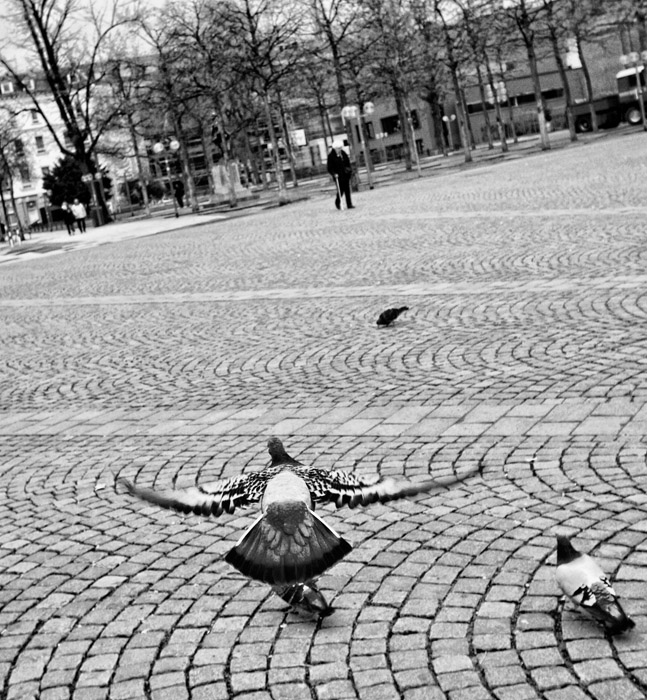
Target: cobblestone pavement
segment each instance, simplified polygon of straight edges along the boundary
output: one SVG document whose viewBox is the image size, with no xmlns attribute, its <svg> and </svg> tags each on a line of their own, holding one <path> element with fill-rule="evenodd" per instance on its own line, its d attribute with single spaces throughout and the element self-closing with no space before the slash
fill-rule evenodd
<svg viewBox="0 0 647 700">
<path fill-rule="evenodd" d="M 88 700 L 302 700 L 382 699 L 431 700 L 632 700 L 647 697 L 647 444 L 647 228 L 645 134 L 633 135 L 357 194 L 355 210 L 339 212 L 323 197 L 241 218 L 0 267 L 1 348 L 4 361 L 0 381 L 0 700 Z M 128 476 L 143 485 L 183 487 L 267 465 L 266 440 L 272 433 L 282 437 L 289 452 L 316 467 L 355 468 L 366 474 L 443 475 L 479 467 L 479 476 L 444 494 L 360 510 L 326 510 L 325 517 L 356 549 L 320 579 L 321 589 L 337 610 L 322 621 L 291 613 L 266 587 L 244 579 L 221 558 L 254 517 L 255 509 L 209 521 L 162 511 L 114 492 L 115 476 Z M 559 531 L 601 560 L 637 627 L 614 639 L 561 600 L 554 579 L 555 539 Z M 406 304 L 411 309 L 390 327 L 378 330 L 374 320 L 386 306 Z"/>
</svg>

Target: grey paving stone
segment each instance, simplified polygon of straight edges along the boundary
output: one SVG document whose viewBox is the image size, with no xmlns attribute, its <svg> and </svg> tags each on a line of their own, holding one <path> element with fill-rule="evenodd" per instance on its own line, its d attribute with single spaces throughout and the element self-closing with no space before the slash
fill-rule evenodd
<svg viewBox="0 0 647 700">
<path fill-rule="evenodd" d="M 160 698 L 275 700 L 279 698 L 433 700 L 571 700 L 644 697 L 647 680 L 644 586 L 647 570 L 645 323 L 647 319 L 643 133 L 627 129 L 548 153 L 359 191 L 353 217 L 339 218 L 323 196 L 236 219 L 15 262 L 0 249 L 0 346 L 4 359 L 0 392 L 0 698 L 84 700 Z M 364 475 L 420 479 L 478 470 L 465 484 L 405 501 L 354 509 L 319 508 L 320 515 L 355 546 L 352 552 L 318 581 L 336 611 L 324 621 L 293 613 L 266 586 L 246 581 L 222 559 L 257 515 L 253 507 L 214 520 L 165 512 L 135 502 L 113 488 L 118 475 L 155 488 L 182 488 L 256 471 L 267 464 L 266 439 L 277 432 L 297 459 L 321 469 L 356 469 Z M 595 622 L 561 602 L 554 578 L 554 535 L 566 531 L 582 549 L 600 558 L 638 629 L 610 640 Z M 411 310 L 387 331 L 374 326 L 380 309 L 405 302 Z"/>
</svg>

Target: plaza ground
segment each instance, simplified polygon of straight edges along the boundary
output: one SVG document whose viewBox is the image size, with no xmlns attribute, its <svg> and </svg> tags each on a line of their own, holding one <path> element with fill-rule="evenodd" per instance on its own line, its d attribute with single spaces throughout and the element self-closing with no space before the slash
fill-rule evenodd
<svg viewBox="0 0 647 700">
<path fill-rule="evenodd" d="M 137 235 L 25 254 L 4 253 L 0 273 L 2 372 L 0 376 L 0 699 L 137 700 L 440 699 L 459 700 L 638 700 L 647 697 L 647 462 L 647 204 L 647 134 L 635 131 L 549 152 L 395 181 L 355 194 L 355 210 L 337 212 L 328 193 L 242 216 L 184 220 L 182 228 Z M 480 471 L 451 492 L 357 510 L 322 508 L 323 516 L 356 548 L 320 579 L 321 589 L 337 611 L 320 621 L 290 613 L 269 588 L 243 578 L 221 559 L 257 514 L 254 508 L 210 521 L 158 510 L 114 491 L 118 475 L 158 488 L 188 486 L 261 468 L 268 463 L 266 439 L 279 435 L 290 453 L 311 466 L 414 478 Z M 578 547 L 595 555 L 610 575 L 637 629 L 613 639 L 561 600 L 554 578 L 555 533 L 570 535 Z M 411 309 L 387 329 L 374 324 L 384 307 L 405 305 Z"/>
</svg>

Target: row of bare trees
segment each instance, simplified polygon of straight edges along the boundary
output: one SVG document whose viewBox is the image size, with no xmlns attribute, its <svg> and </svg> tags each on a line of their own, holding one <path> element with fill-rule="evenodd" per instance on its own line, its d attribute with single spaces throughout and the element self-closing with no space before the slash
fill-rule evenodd
<svg viewBox="0 0 647 700">
<path fill-rule="evenodd" d="M 108 10 L 99 11 L 79 0 L 9 0 L 13 9 L 10 19 L 20 52 L 10 46 L 0 47 L 0 68 L 20 86 L 43 119 L 62 154 L 75 158 L 85 174 L 95 172 L 98 154 L 132 156 L 143 182 L 147 177 L 144 139 L 176 138 L 189 201 L 198 207 L 188 143 L 197 136 L 203 140 L 207 171 L 212 171 L 214 145 L 227 171 L 234 158 L 249 165 L 252 177 L 265 184 L 268 179 L 259 143 L 269 152 L 280 199 L 287 199 L 282 151 L 295 187 L 297 182 L 288 113 L 301 109 L 318 112 L 324 135 L 332 137 L 331 113 L 350 103 L 364 104 L 377 98 L 393 98 L 399 116 L 406 167 L 410 169 L 417 156 L 409 103 L 414 98 L 428 102 L 437 141 L 444 146 L 443 107 L 449 97 L 455 104 L 466 160 L 470 160 L 473 141 L 465 99 L 465 86 L 478 83 L 484 108 L 488 93 L 497 95 L 507 62 L 523 60 L 533 81 L 542 148 L 550 148 L 538 68 L 540 60 L 552 56 L 562 76 L 567 104 L 572 104 L 563 58 L 567 41 L 577 49 L 591 95 L 593 90 L 586 61 L 587 46 L 607 35 L 612 27 L 625 23 L 636 27 L 640 50 L 645 48 L 647 0 L 190 0 L 153 11 L 115 0 Z M 43 77 L 58 111 L 54 120 L 44 106 L 43 95 L 29 79 L 37 74 Z M 502 150 L 508 150 L 501 104 L 495 99 L 495 118 Z M 230 203 L 236 205 L 234 178 L 230 176 Z M 572 139 L 576 138 L 572 119 L 568 119 Z M 492 134 L 486 108 L 486 134 Z"/>
</svg>

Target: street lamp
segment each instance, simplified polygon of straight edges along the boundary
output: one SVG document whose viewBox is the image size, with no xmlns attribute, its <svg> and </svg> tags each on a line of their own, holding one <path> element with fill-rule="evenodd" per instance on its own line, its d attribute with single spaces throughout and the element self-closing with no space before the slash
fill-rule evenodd
<svg viewBox="0 0 647 700">
<path fill-rule="evenodd" d="M 94 218 L 97 226 L 103 226 L 106 222 L 104 221 L 103 214 L 97 195 L 96 186 L 96 182 L 101 179 L 102 175 L 98 172 L 94 174 L 90 173 L 86 174 L 81 177 L 81 180 L 90 186 L 94 212 Z"/>
<path fill-rule="evenodd" d="M 152 148 L 153 152 L 159 157 L 163 156 L 166 170 L 166 175 L 168 180 L 176 218 L 180 217 L 179 216 L 175 194 L 170 174 L 169 155 L 175 156 L 180 147 L 180 145 L 177 139 L 172 139 L 166 143 L 160 141 L 155 143 Z"/>
<path fill-rule="evenodd" d="M 365 104 L 362 112 L 357 105 L 350 105 L 344 106 L 341 112 L 342 119 L 345 121 L 347 119 L 352 122 L 353 119 L 357 119 L 361 145 L 364 156 L 368 182 L 370 190 L 374 187 L 372 182 L 370 158 L 365 141 L 364 136 L 362 122 L 363 116 L 370 116 L 374 111 L 374 105 L 371 101 Z"/>
<path fill-rule="evenodd" d="M 388 160 L 387 155 L 386 145 L 384 139 L 388 137 L 389 134 L 385 132 L 376 132 L 375 135 L 375 139 L 378 140 L 378 143 L 382 148 L 384 159 L 385 164 Z"/>
<path fill-rule="evenodd" d="M 442 116 L 442 120 L 446 123 L 449 140 L 450 149 L 453 153 L 454 149 L 454 145 L 453 132 L 451 123 L 457 119 L 455 114 L 450 115 L 446 115 Z"/>
<path fill-rule="evenodd" d="M 619 58 L 621 63 L 626 68 L 632 67 L 635 69 L 636 83 L 636 98 L 638 102 L 643 126 L 643 130 L 647 131 L 647 124 L 644 101 L 644 90 L 641 81 L 641 71 L 644 72 L 647 61 L 647 50 L 640 53 L 634 51 L 623 55 Z"/>
</svg>

